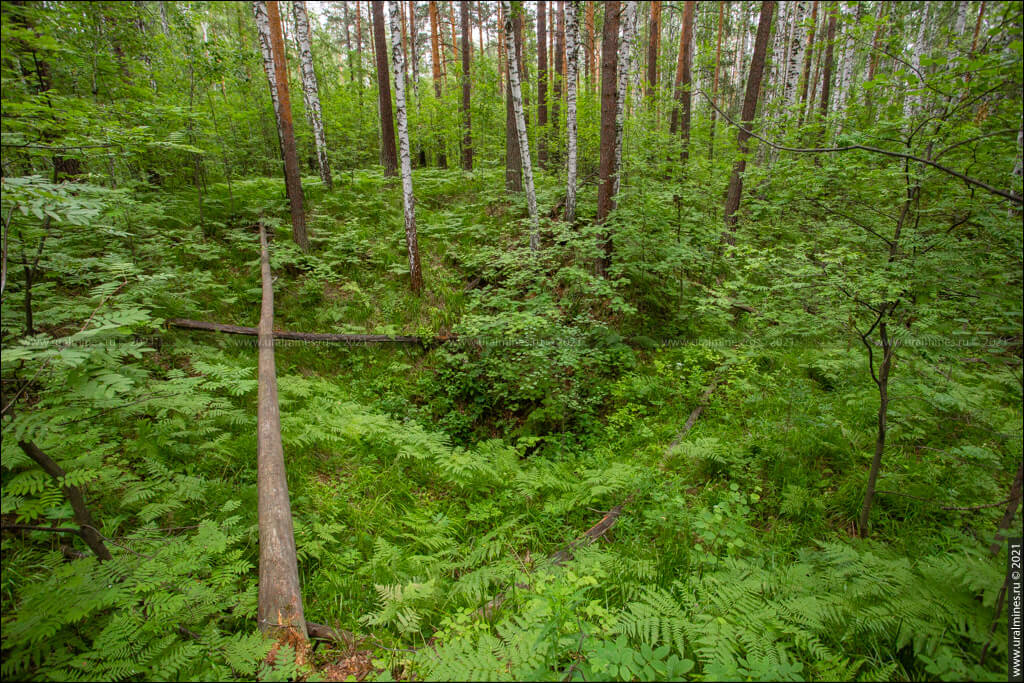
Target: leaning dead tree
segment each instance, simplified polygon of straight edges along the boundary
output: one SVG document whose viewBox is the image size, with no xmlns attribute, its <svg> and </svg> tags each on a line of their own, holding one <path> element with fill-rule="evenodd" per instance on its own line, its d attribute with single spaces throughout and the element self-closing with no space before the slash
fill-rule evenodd
<svg viewBox="0 0 1024 683">
<path fill-rule="evenodd" d="M 290 641 L 306 641 L 308 637 L 301 595 L 296 552 L 281 433 L 273 339 L 273 290 L 266 233 L 261 223 L 260 230 L 261 251 L 262 301 L 258 338 L 258 465 L 257 469 L 259 550 L 258 623 L 261 631 L 269 636 Z"/>
</svg>

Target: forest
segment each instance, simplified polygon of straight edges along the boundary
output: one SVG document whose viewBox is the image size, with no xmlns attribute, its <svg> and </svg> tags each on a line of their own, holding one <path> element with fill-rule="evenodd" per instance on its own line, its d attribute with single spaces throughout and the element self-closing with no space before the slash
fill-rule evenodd
<svg viewBox="0 0 1024 683">
<path fill-rule="evenodd" d="M 665 680 L 1020 681 L 1020 583 L 1008 569 L 1021 535 L 1024 248 L 1023 5 L 1010 1 L 407 1 L 2 1 L 2 278 L 2 464 L 0 478 L 2 677 L 6 680 L 397 680 L 652 681 Z"/>
</svg>

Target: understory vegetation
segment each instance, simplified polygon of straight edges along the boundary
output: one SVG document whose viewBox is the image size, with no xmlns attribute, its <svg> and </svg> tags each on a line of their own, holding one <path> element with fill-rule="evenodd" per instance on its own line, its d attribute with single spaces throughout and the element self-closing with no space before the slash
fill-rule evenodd
<svg viewBox="0 0 1024 683">
<path fill-rule="evenodd" d="M 315 49 L 334 180 L 321 181 L 298 87 L 293 95 L 310 250 L 294 243 L 271 108 L 248 3 L 4 3 L 3 219 L 6 280 L 2 302 L 2 677 L 18 680 L 614 680 L 1003 680 L 1006 674 L 1005 546 L 992 550 L 1022 456 L 1022 228 L 1019 206 L 921 162 L 854 151 L 819 155 L 751 151 L 739 221 L 723 241 L 723 200 L 737 153 L 736 128 L 697 109 L 685 167 L 668 124 L 672 92 L 630 104 L 616 209 L 596 223 L 600 93 L 580 88 L 580 193 L 575 223 L 552 212 L 566 198 L 563 166 L 535 169 L 540 246 L 530 250 L 526 196 L 505 190 L 505 129 L 496 44 L 473 65 L 474 169 L 456 169 L 460 135 L 455 61 L 439 102 L 424 69 L 409 108 L 413 141 L 446 140 L 450 169 L 417 163 L 412 172 L 424 290 L 411 292 L 400 180 L 377 167 L 376 79 L 348 80 L 352 56 L 327 29 L 317 29 Z M 895 72 L 881 70 L 861 88 L 889 93 L 830 114 L 834 143 L 886 146 L 939 162 L 1019 195 L 1017 131 L 1021 115 L 1020 7 L 991 2 L 985 27 L 992 49 L 944 56 L 928 71 L 933 107 L 907 123 Z M 265 639 L 256 628 L 258 580 L 256 338 L 175 328 L 175 318 L 254 327 L 260 321 L 260 224 L 269 231 L 276 330 L 419 336 L 422 344 L 348 344 L 277 340 L 275 347 L 281 426 L 305 618 L 344 635 L 310 650 Z M 881 344 L 893 347 L 884 448 L 868 530 L 859 524 L 878 432 Z M 112 557 L 102 562 L 83 540 L 67 491 L 78 488 Z M 780 113 L 769 138 L 807 148 L 816 140 Z M 611 511 L 614 525 L 591 544 L 577 540 Z M 55 477 L 28 454 L 39 448 L 64 472 Z M 705 63 L 715 39 L 711 27 L 696 40 Z M 607 233 L 615 237 L 610 268 L 599 273 Z M 671 76 L 676 47 L 667 44 L 662 60 Z M 162 33 L 158 4 L 171 10 Z M 44 61 L 48 88 L 34 81 Z"/>
</svg>

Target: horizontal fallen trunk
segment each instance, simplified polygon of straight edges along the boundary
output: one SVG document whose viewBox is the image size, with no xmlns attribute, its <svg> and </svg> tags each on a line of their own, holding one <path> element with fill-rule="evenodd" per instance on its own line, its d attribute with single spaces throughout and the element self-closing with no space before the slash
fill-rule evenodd
<svg viewBox="0 0 1024 683">
<path fill-rule="evenodd" d="M 564 548 L 550 555 L 548 559 L 557 567 L 572 559 L 572 551 L 582 546 L 589 545 L 604 535 L 615 523 L 620 516 L 624 506 L 633 498 L 632 494 L 627 500 L 611 509 L 599 522 L 586 531 L 583 535 L 571 542 Z M 507 593 L 503 591 L 474 613 L 475 616 L 490 620 L 507 599 Z M 514 586 L 523 590 L 528 590 L 531 585 L 517 581 Z"/>
<path fill-rule="evenodd" d="M 392 335 L 357 334 L 308 333 L 285 331 L 273 331 L 273 338 L 326 343 L 393 343 L 424 344 L 423 337 Z M 249 336 L 257 336 L 257 328 L 199 321 L 186 319 L 169 319 L 168 324 L 174 327 Z"/>
</svg>

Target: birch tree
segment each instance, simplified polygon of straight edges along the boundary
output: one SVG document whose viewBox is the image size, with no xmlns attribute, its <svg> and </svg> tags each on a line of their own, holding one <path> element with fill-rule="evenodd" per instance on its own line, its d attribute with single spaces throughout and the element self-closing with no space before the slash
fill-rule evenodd
<svg viewBox="0 0 1024 683">
<path fill-rule="evenodd" d="M 619 45 L 618 64 L 618 90 L 616 100 L 615 139 L 615 164 L 616 172 L 613 184 L 613 196 L 617 196 L 621 186 L 622 164 L 622 147 L 625 112 L 625 106 L 628 89 L 628 80 L 630 73 L 632 39 L 634 32 L 636 20 L 637 3 L 633 0 L 626 0 L 623 4 L 622 16 L 623 20 L 621 41 Z"/>
<path fill-rule="evenodd" d="M 296 27 L 296 34 L 299 47 L 304 101 L 308 117 L 313 131 L 319 169 L 321 178 L 328 190 L 332 188 L 332 180 L 327 153 L 327 148 L 316 76 L 313 63 L 309 20 L 305 1 L 297 0 L 293 4 L 293 14 Z"/>
<path fill-rule="evenodd" d="M 783 91 L 783 102 L 788 109 L 795 104 L 798 87 L 804 47 L 802 28 L 807 7 L 807 3 L 802 1 L 797 3 L 793 20 L 794 28 L 791 37 L 791 42 L 788 63 L 786 67 L 785 83 Z"/>
<path fill-rule="evenodd" d="M 507 49 L 509 78 L 520 152 L 525 189 L 527 196 L 528 210 L 531 222 L 530 249 L 535 252 L 539 247 L 539 228 L 537 204 L 533 180 L 532 168 L 523 105 L 519 70 L 516 57 L 518 53 L 516 32 L 514 28 L 510 4 L 507 0 L 503 0 L 502 5 L 504 10 L 505 28 L 505 40 Z"/>
<path fill-rule="evenodd" d="M 422 279 L 415 216 L 415 201 L 412 181 L 410 149 L 405 91 L 405 68 L 401 37 L 401 19 L 399 2 L 392 0 L 389 4 L 389 12 L 391 35 L 392 67 L 395 85 L 395 98 L 403 197 L 403 204 L 405 231 L 412 291 L 418 295 L 422 288 Z"/>
<path fill-rule="evenodd" d="M 565 210 L 565 220 L 570 223 L 575 220 L 577 161 L 577 83 L 579 36 L 579 25 L 578 4 L 577 0 L 568 0 L 565 5 L 565 9 L 567 89 L 567 184 Z"/>
</svg>

